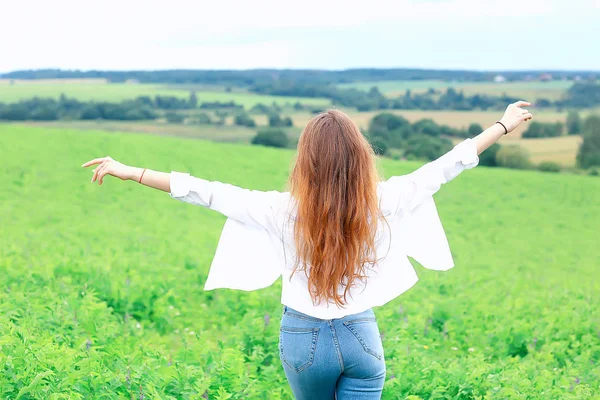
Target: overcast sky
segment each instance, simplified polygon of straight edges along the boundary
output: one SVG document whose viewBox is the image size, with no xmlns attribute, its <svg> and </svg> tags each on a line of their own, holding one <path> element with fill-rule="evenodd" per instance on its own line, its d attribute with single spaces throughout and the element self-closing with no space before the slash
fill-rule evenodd
<svg viewBox="0 0 600 400">
<path fill-rule="evenodd" d="M 0 0 L 0 73 L 14 70 L 43 68 L 124 70 L 185 68 L 194 69 L 299 68 L 342 69 L 360 67 L 408 67 L 491 70 L 512 69 L 573 69 L 600 70 L 600 0 L 322 0 L 210 0 L 117 0 Z"/>
</svg>

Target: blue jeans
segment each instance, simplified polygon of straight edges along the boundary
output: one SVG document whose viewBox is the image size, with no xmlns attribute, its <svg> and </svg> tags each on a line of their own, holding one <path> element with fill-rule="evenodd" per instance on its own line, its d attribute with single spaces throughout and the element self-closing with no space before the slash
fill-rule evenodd
<svg viewBox="0 0 600 400">
<path fill-rule="evenodd" d="M 378 326 L 372 309 L 356 314 L 349 315 L 342 318 L 330 320 L 315 318 L 285 306 L 281 322 L 279 344 L 280 356 L 288 382 L 296 399 L 301 400 L 337 399 L 342 400 L 358 399 L 365 400 L 381 398 L 386 372 L 383 349 Z"/>
</svg>

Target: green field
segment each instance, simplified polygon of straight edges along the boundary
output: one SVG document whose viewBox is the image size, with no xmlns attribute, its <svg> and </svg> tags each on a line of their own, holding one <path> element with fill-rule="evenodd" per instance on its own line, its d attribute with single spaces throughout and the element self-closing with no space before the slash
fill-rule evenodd
<svg viewBox="0 0 600 400">
<path fill-rule="evenodd" d="M 111 83 L 107 83 L 101 80 L 76 80 L 26 81 L 16 81 L 13 85 L 7 80 L 0 80 L 0 102 L 13 102 L 34 97 L 48 97 L 57 98 L 62 94 L 84 101 L 110 101 L 115 102 L 128 99 L 132 99 L 139 96 L 151 96 L 160 95 L 187 98 L 191 91 L 184 86 L 178 86 L 174 88 L 157 84 Z M 269 105 L 274 102 L 283 105 L 299 102 L 312 105 L 325 107 L 332 103 L 326 99 L 260 95 L 246 92 L 233 92 L 229 93 L 212 88 L 213 91 L 197 91 L 198 102 L 224 102 L 233 101 L 248 108 L 260 103 Z"/>
<path fill-rule="evenodd" d="M 201 291 L 225 218 L 217 213 L 171 200 L 167 194 L 108 177 L 102 187 L 88 183 L 92 173 L 79 167 L 87 159 L 108 154 L 123 162 L 165 171 L 178 170 L 255 189 L 282 189 L 294 154 L 290 151 L 159 136 L 0 125 L 0 222 L 0 272 L 4 280 L 0 296 L 0 393 L 4 399 L 43 399 L 142 398 L 183 399 L 291 399 L 278 356 L 280 283 L 257 292 Z M 435 195 L 457 267 L 445 273 L 417 269 L 422 282 L 399 298 L 375 310 L 383 336 L 388 371 L 383 399 L 591 399 L 600 397 L 600 317 L 597 228 L 600 217 L 600 178 L 479 167 L 458 178 Z M 387 176 L 409 172 L 420 164 L 384 160 L 382 166 Z"/>
<path fill-rule="evenodd" d="M 511 96 L 519 97 L 533 101 L 543 97 L 552 100 L 559 99 L 564 93 L 573 83 L 572 81 L 555 81 L 543 82 L 539 81 L 494 83 L 495 82 L 450 82 L 435 80 L 417 80 L 413 81 L 387 81 L 359 82 L 338 85 L 344 88 L 354 88 L 362 90 L 368 90 L 372 87 L 376 86 L 385 96 L 396 97 L 402 95 L 408 90 L 418 93 L 426 92 L 430 88 L 441 90 L 451 87 L 461 90 L 468 95 L 480 94 L 501 95 L 504 93 Z"/>
</svg>

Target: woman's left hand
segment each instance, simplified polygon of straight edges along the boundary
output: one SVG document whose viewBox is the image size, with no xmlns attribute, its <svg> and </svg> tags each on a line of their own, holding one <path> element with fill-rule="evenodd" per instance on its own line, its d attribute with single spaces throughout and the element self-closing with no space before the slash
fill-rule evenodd
<svg viewBox="0 0 600 400">
<path fill-rule="evenodd" d="M 108 157 L 99 158 L 91 160 L 83 164 L 82 167 L 87 167 L 93 165 L 99 165 L 93 171 L 92 183 L 97 180 L 99 185 L 102 185 L 104 176 L 107 175 L 111 175 L 121 179 L 122 180 L 127 180 L 132 179 L 134 172 L 134 168 L 123 164 L 107 156 Z"/>
</svg>

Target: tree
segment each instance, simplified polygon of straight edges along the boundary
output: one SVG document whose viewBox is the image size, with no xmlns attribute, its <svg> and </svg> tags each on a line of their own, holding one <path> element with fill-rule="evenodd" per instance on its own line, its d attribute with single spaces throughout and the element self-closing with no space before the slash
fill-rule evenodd
<svg viewBox="0 0 600 400">
<path fill-rule="evenodd" d="M 562 135 L 564 130 L 564 125 L 562 122 L 550 123 L 544 123 L 535 121 L 531 122 L 527 130 L 523 133 L 522 137 L 525 138 L 557 137 Z"/>
<path fill-rule="evenodd" d="M 529 125 L 527 129 L 522 135 L 523 138 L 538 138 L 543 136 L 544 128 L 543 124 L 540 122 L 534 121 L 529 124 Z"/>
<path fill-rule="evenodd" d="M 473 137 L 483 132 L 483 128 L 480 124 L 476 123 L 471 123 L 468 128 L 467 132 L 469 137 Z"/>
<path fill-rule="evenodd" d="M 498 143 L 494 143 L 482 153 L 479 157 L 479 165 L 493 167 L 497 166 L 496 158 L 497 154 L 501 147 Z"/>
<path fill-rule="evenodd" d="M 30 118 L 29 111 L 27 106 L 21 103 L 17 103 L 15 104 L 9 104 L 0 114 L 0 119 L 17 121 L 22 120 L 26 120 Z"/>
<path fill-rule="evenodd" d="M 583 168 L 589 168 L 593 166 L 600 166 L 600 115 L 590 115 L 584 121 L 582 129 L 583 142 L 580 146 L 577 157 L 578 164 Z"/>
<path fill-rule="evenodd" d="M 502 146 L 498 151 L 496 155 L 496 162 L 498 166 L 507 168 L 524 169 L 529 168 L 531 164 L 529 158 L 530 157 L 529 152 L 525 149 L 517 145 L 510 145 L 508 146 Z"/>
<path fill-rule="evenodd" d="M 51 121 L 59 119 L 58 112 L 56 108 L 48 107 L 40 107 L 35 109 L 31 111 L 30 117 L 32 120 L 45 121 Z"/>
<path fill-rule="evenodd" d="M 192 118 L 192 123 L 199 124 L 211 124 L 212 122 L 211 118 L 210 117 L 207 113 L 203 112 L 199 112 L 201 113 L 196 114 L 194 118 Z"/>
<path fill-rule="evenodd" d="M 388 144 L 383 138 L 379 137 L 369 137 L 368 140 L 376 155 L 384 155 L 388 150 L 389 146 Z"/>
<path fill-rule="evenodd" d="M 412 124 L 413 131 L 425 134 L 431 136 L 439 136 L 441 132 L 440 131 L 440 126 L 431 119 L 422 119 Z"/>
<path fill-rule="evenodd" d="M 377 131 L 393 131 L 403 127 L 411 126 L 410 122 L 405 118 L 401 116 L 390 113 L 380 113 L 371 119 L 368 130 L 371 134 Z"/>
<path fill-rule="evenodd" d="M 196 108 L 198 104 L 198 101 L 197 96 L 195 91 L 191 91 L 190 93 L 189 102 L 191 108 Z"/>
<path fill-rule="evenodd" d="M 570 135 L 575 135 L 580 133 L 582 128 L 582 121 L 580 115 L 577 111 L 570 111 L 567 116 L 566 123 L 567 133 Z"/>
<path fill-rule="evenodd" d="M 244 113 L 239 113 L 235 116 L 234 120 L 234 124 L 236 125 L 250 127 L 256 127 L 256 123 L 255 122 L 247 113 L 243 112 Z"/>
<path fill-rule="evenodd" d="M 293 122 L 291 118 L 289 117 L 281 118 L 279 114 L 272 113 L 269 117 L 269 127 L 289 127 L 293 126 Z"/>
<path fill-rule="evenodd" d="M 216 122 L 217 125 L 224 125 L 225 123 L 226 117 L 228 116 L 228 112 L 226 111 L 221 110 L 216 110 L 215 113 L 215 115 L 219 118 Z"/>
<path fill-rule="evenodd" d="M 175 112 L 167 112 L 165 115 L 166 118 L 169 123 L 174 123 L 178 124 L 183 123 L 184 119 L 185 121 L 185 116 L 181 114 L 179 114 Z"/>
<path fill-rule="evenodd" d="M 253 138 L 251 143 L 256 145 L 260 145 L 272 147 L 285 148 L 288 144 L 288 138 L 284 131 L 280 129 L 265 129 L 257 132 L 257 135 Z"/>
<path fill-rule="evenodd" d="M 404 149 L 404 154 L 407 156 L 412 156 L 416 158 L 422 158 L 430 160 L 436 159 L 452 149 L 452 142 L 449 140 L 444 138 L 434 137 L 426 135 L 414 135 L 407 140 Z"/>
</svg>

